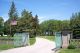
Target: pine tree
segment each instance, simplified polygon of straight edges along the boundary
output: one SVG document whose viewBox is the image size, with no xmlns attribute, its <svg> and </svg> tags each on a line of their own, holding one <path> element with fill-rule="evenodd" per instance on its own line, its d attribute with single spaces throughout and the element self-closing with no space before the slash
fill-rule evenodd
<svg viewBox="0 0 80 53">
<path fill-rule="evenodd" d="M 4 26 L 4 30 L 5 34 L 13 36 L 14 34 L 15 32 L 16 34 L 16 26 L 12 26 L 11 23 L 11 21 L 16 20 L 14 21 L 18 20 L 18 16 L 16 8 L 14 3 L 13 1 L 10 7 L 9 14 L 8 12 L 9 18 L 4 24 L 5 28 Z"/>
<path fill-rule="evenodd" d="M 3 26 L 4 22 L 4 21 L 2 17 L 0 17 L 0 35 L 3 36 L 4 28 L 4 24 Z"/>
<path fill-rule="evenodd" d="M 9 19 L 12 20 L 16 19 L 17 21 L 18 15 L 16 9 L 14 2 L 12 2 L 10 9 L 8 15 L 9 13 Z"/>
</svg>

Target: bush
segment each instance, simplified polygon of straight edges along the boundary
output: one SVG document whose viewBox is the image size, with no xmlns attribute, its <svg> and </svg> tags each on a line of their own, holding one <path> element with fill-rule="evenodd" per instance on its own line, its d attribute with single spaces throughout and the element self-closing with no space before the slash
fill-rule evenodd
<svg viewBox="0 0 80 53">
<path fill-rule="evenodd" d="M 36 35 L 30 35 L 30 38 L 32 38 L 36 37 Z"/>
<path fill-rule="evenodd" d="M 76 47 L 74 45 L 70 44 L 68 47 L 68 49 L 75 49 Z"/>
</svg>

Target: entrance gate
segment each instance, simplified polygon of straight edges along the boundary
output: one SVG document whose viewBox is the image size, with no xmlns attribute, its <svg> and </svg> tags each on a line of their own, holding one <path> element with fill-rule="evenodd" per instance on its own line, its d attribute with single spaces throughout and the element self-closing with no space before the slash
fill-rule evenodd
<svg viewBox="0 0 80 53">
<path fill-rule="evenodd" d="M 62 39 L 61 32 L 57 32 L 56 31 L 55 36 L 56 48 L 61 48 L 62 46 Z"/>
<path fill-rule="evenodd" d="M 29 33 L 15 33 L 14 36 L 14 45 L 15 47 L 20 46 L 25 46 L 29 44 Z"/>
</svg>

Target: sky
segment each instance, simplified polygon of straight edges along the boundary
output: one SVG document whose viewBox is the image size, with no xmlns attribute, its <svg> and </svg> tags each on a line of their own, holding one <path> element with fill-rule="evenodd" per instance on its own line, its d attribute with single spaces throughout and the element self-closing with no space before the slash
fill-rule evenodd
<svg viewBox="0 0 80 53">
<path fill-rule="evenodd" d="M 74 13 L 79 12 L 80 10 L 80 0 L 14 0 L 14 4 L 15 3 L 18 14 L 20 17 L 20 13 L 23 12 L 21 11 L 25 9 L 32 12 L 33 16 L 35 16 L 37 14 L 39 18 L 38 18 L 40 22 L 40 23 L 46 20 L 52 19 L 63 20 L 69 20 L 73 12 Z M 0 16 L 4 18 L 5 22 L 9 17 L 8 16 L 8 14 L 11 4 L 12 0 L 0 0 Z"/>
</svg>

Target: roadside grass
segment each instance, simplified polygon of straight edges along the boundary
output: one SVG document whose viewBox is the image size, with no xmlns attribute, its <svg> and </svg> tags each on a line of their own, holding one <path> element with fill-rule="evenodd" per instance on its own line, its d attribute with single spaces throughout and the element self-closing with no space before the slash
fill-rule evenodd
<svg viewBox="0 0 80 53">
<path fill-rule="evenodd" d="M 0 50 L 5 50 L 9 49 L 14 48 L 14 45 L 10 45 L 4 44 L 5 45 L 0 45 Z"/>
<path fill-rule="evenodd" d="M 61 49 L 59 53 L 80 53 L 80 49 Z"/>
<path fill-rule="evenodd" d="M 56 36 L 41 36 L 39 37 L 47 39 L 53 41 L 54 41 L 55 37 Z"/>
<path fill-rule="evenodd" d="M 8 49 L 14 48 L 14 45 L 13 44 L 12 45 L 11 44 L 9 45 L 4 43 L 4 42 L 6 42 L 6 41 L 11 41 L 7 39 L 11 39 L 12 41 L 13 37 L 4 36 L 2 37 L 0 36 L 0 42 L 1 44 L 0 44 L 0 50 L 7 50 Z M 2 40 L 4 40 L 2 41 Z M 1 42 L 2 42 L 2 43 Z M 3 43 L 4 43 L 4 44 Z"/>
<path fill-rule="evenodd" d="M 54 38 L 56 37 L 52 36 L 40 36 L 38 37 L 44 38 L 49 40 L 54 41 Z M 36 42 L 36 38 L 30 38 L 30 39 L 29 43 L 30 41 L 30 45 L 32 45 Z"/>
</svg>

